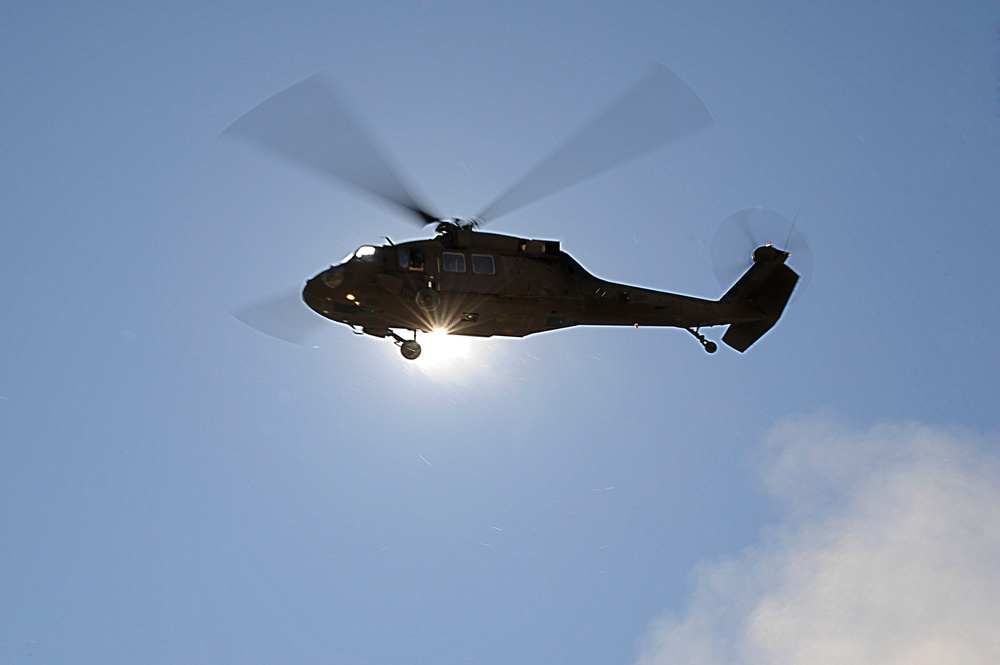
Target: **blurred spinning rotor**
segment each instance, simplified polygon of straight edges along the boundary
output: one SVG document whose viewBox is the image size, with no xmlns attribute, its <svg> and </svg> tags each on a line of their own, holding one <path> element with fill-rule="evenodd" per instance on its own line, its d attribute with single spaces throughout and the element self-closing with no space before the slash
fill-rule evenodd
<svg viewBox="0 0 1000 665">
<path fill-rule="evenodd" d="M 711 257 L 714 273 L 721 286 L 728 288 L 752 265 L 752 253 L 758 247 L 772 245 L 790 254 L 787 263 L 801 276 L 792 298 L 793 302 L 806 290 L 813 271 L 813 254 L 808 241 L 795 222 L 772 210 L 760 207 L 755 207 L 738 211 L 724 220 L 717 229 L 711 245 Z"/>
</svg>

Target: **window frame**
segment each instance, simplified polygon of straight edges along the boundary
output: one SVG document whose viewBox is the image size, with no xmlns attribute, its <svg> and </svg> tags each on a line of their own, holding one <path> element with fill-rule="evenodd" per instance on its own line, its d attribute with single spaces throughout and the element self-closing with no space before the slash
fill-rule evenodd
<svg viewBox="0 0 1000 665">
<path fill-rule="evenodd" d="M 467 272 L 467 263 L 465 254 L 461 252 L 443 251 L 441 257 L 443 272 L 460 274 Z"/>
</svg>

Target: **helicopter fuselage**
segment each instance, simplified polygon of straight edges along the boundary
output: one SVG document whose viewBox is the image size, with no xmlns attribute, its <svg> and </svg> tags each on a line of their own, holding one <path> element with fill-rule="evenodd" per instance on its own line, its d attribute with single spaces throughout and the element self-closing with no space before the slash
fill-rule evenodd
<svg viewBox="0 0 1000 665">
<path fill-rule="evenodd" d="M 607 281 L 592 275 L 554 241 L 526 239 L 456 227 L 446 229 L 434 238 L 380 246 L 363 246 L 341 263 L 308 280 L 302 295 L 307 305 L 321 316 L 379 337 L 393 335 L 391 328 L 427 332 L 440 329 L 456 335 L 518 337 L 579 325 L 613 325 L 669 326 L 689 329 L 760 320 L 762 313 L 745 302 L 713 301 Z"/>
</svg>

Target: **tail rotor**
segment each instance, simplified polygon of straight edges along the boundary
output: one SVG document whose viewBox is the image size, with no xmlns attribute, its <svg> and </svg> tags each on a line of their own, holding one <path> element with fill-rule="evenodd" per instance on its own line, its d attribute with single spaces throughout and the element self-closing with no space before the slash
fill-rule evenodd
<svg viewBox="0 0 1000 665">
<path fill-rule="evenodd" d="M 791 301 L 796 300 L 808 285 L 813 269 L 813 254 L 809 242 L 795 222 L 774 211 L 760 207 L 741 210 L 731 215 L 721 223 L 714 236 L 711 247 L 711 259 L 716 278 L 722 286 L 729 287 L 753 264 L 755 254 L 762 254 L 757 250 L 764 248 L 772 252 L 774 247 L 788 254 L 787 264 L 795 270 L 800 277 Z"/>
</svg>

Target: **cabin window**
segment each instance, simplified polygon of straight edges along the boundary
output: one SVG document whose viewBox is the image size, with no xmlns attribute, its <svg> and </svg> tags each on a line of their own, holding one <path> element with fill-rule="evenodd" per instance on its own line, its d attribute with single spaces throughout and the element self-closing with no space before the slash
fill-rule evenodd
<svg viewBox="0 0 1000 665">
<path fill-rule="evenodd" d="M 410 264 L 410 258 L 408 249 L 399 249 L 397 250 L 399 266 L 402 269 L 408 269 Z"/>
<path fill-rule="evenodd" d="M 472 270 L 474 274 L 491 275 L 495 274 L 495 268 L 494 257 L 490 255 L 472 254 Z"/>
<path fill-rule="evenodd" d="M 445 272 L 466 272 L 466 262 L 464 254 L 456 252 L 442 252 L 442 267 Z"/>
</svg>

